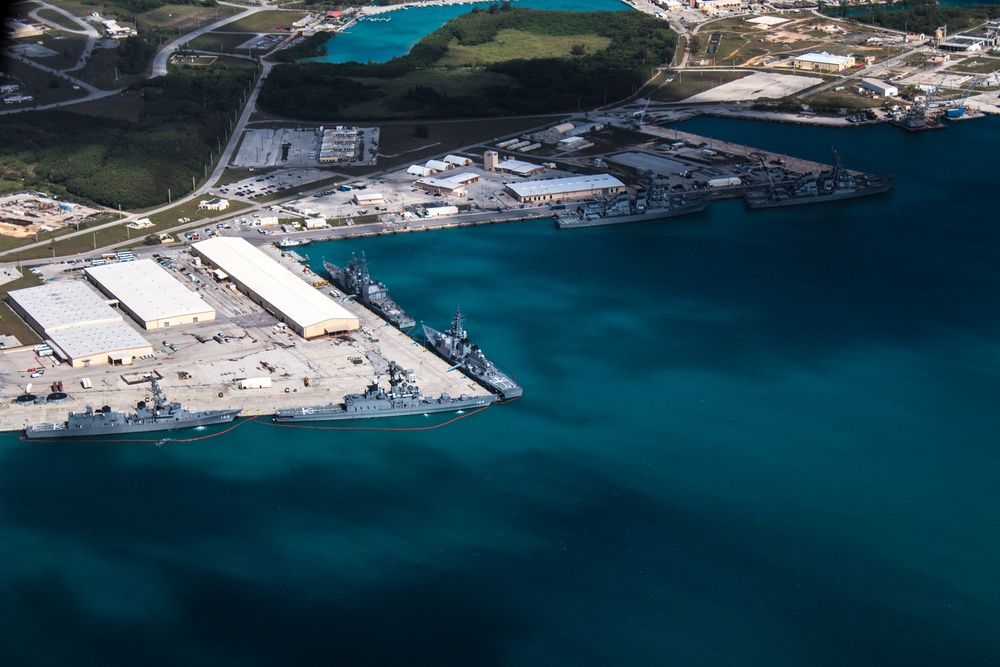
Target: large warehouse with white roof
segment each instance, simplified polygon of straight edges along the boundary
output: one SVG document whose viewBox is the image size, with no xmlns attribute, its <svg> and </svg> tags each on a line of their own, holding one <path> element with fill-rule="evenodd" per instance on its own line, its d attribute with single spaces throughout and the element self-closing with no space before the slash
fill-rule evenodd
<svg viewBox="0 0 1000 667">
<path fill-rule="evenodd" d="M 242 238 L 212 238 L 195 244 L 191 248 L 204 262 L 225 272 L 237 287 L 254 301 L 276 316 L 298 334 L 307 338 L 359 329 L 360 325 L 358 318 Z"/>
<path fill-rule="evenodd" d="M 568 199 L 578 199 L 624 192 L 626 188 L 624 184 L 615 177 L 605 174 L 576 176 L 538 181 L 514 182 L 505 184 L 505 190 L 520 202 L 538 202 Z"/>
<path fill-rule="evenodd" d="M 184 286 L 151 259 L 132 261 L 87 268 L 85 272 L 89 280 L 105 294 L 118 300 L 122 308 L 146 330 L 150 330 L 211 321 L 215 319 L 217 313 L 199 295 Z"/>
<path fill-rule="evenodd" d="M 7 297 L 13 310 L 44 338 L 49 341 L 57 355 L 76 367 L 88 366 L 94 363 L 131 364 L 132 359 L 152 353 L 152 347 L 139 333 L 127 325 L 120 314 L 112 308 L 93 290 L 82 282 L 64 282 L 11 291 Z"/>
</svg>

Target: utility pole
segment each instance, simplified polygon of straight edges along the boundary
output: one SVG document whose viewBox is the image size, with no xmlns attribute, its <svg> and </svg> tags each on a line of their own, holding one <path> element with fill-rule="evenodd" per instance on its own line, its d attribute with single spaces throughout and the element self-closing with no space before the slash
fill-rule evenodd
<svg viewBox="0 0 1000 667">
<path fill-rule="evenodd" d="M 168 188 L 168 204 L 172 203 L 171 192 L 170 188 Z"/>
</svg>

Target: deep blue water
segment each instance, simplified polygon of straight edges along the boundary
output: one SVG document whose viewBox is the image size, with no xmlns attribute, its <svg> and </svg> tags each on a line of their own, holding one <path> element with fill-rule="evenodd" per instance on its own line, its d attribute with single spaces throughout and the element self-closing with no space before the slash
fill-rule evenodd
<svg viewBox="0 0 1000 667">
<path fill-rule="evenodd" d="M 328 55 L 306 60 L 317 62 L 385 62 L 394 57 L 405 55 L 420 39 L 443 25 L 449 20 L 470 11 L 475 7 L 485 8 L 491 3 L 486 0 L 482 2 L 459 5 L 417 7 L 395 10 L 379 16 L 392 19 L 388 22 L 362 21 L 345 32 L 333 36 L 326 44 Z M 514 5 L 539 9 L 575 11 L 618 11 L 631 9 L 620 0 L 515 0 Z"/>
<path fill-rule="evenodd" d="M 888 127 L 834 130 L 702 118 L 681 125 L 686 130 L 823 160 L 836 145 L 849 167 L 896 173 L 899 185 L 888 196 L 828 206 L 749 212 L 736 202 L 715 203 L 706 214 L 671 222 L 560 232 L 545 223 L 518 223 L 314 245 L 308 251 L 315 264 L 365 250 L 373 272 L 415 318 L 443 327 L 461 304 L 472 338 L 519 377 L 526 396 L 436 431 L 289 431 L 252 423 L 215 440 L 164 445 L 38 445 L 0 437 L 1 660 L 5 664 L 393 664 L 970 665 L 999 660 L 1000 416 L 1000 239 L 993 200 L 1000 129 L 997 119 L 959 123 L 942 132 L 910 134 Z"/>
</svg>

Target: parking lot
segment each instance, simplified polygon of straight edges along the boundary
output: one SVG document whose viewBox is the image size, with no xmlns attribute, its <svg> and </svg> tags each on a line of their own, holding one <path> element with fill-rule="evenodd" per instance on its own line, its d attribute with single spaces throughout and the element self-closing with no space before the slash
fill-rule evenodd
<svg viewBox="0 0 1000 667">
<path fill-rule="evenodd" d="M 320 166 L 320 152 L 323 140 L 323 132 L 318 128 L 305 128 L 251 129 L 245 131 L 238 152 L 230 163 L 233 167 L 258 169 L 281 168 L 303 168 Z M 355 158 L 326 164 L 329 166 L 339 166 L 374 165 L 378 148 L 379 136 L 379 128 L 357 128 L 361 143 Z"/>
</svg>

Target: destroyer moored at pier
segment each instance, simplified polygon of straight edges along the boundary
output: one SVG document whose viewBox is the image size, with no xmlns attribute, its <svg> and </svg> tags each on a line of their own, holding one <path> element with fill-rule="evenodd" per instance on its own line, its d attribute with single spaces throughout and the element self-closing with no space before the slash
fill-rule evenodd
<svg viewBox="0 0 1000 667">
<path fill-rule="evenodd" d="M 838 153 L 833 151 L 833 169 L 804 174 L 792 183 L 771 185 L 765 190 L 747 192 L 744 197 L 747 206 L 752 209 L 826 202 L 862 197 L 884 193 L 890 189 L 894 183 L 894 178 L 888 174 L 856 174 L 844 169 Z"/>
<path fill-rule="evenodd" d="M 274 422 L 320 421 L 417 415 L 484 407 L 493 402 L 494 397 L 490 395 L 452 397 L 445 393 L 434 399 L 423 396 L 417 386 L 403 379 L 404 372 L 394 361 L 389 364 L 389 389 L 382 388 L 376 379 L 363 394 L 354 393 L 345 395 L 343 403 L 322 406 L 281 409 L 274 414 Z"/>
<path fill-rule="evenodd" d="M 423 324 L 423 331 L 432 350 L 493 393 L 502 401 L 520 397 L 523 390 L 510 376 L 498 369 L 483 353 L 478 346 L 470 343 L 465 330 L 460 310 L 457 311 L 451 328 L 442 333 Z"/>
<path fill-rule="evenodd" d="M 113 412 L 106 406 L 96 411 L 88 405 L 84 413 L 70 412 L 67 421 L 43 423 L 25 428 L 25 436 L 30 439 L 68 438 L 131 434 L 172 430 L 229 423 L 240 413 L 241 409 L 215 410 L 192 412 L 177 402 L 167 402 L 155 378 L 151 380 L 153 400 L 152 407 L 144 401 L 139 402 L 134 413 Z"/>
<path fill-rule="evenodd" d="M 340 267 L 324 260 L 323 265 L 333 281 L 347 296 L 354 295 L 361 304 L 398 328 L 405 329 L 415 326 L 415 321 L 404 312 L 388 295 L 387 287 L 381 281 L 374 281 L 370 277 L 364 252 L 359 262 L 354 256 L 346 266 Z"/>
</svg>

